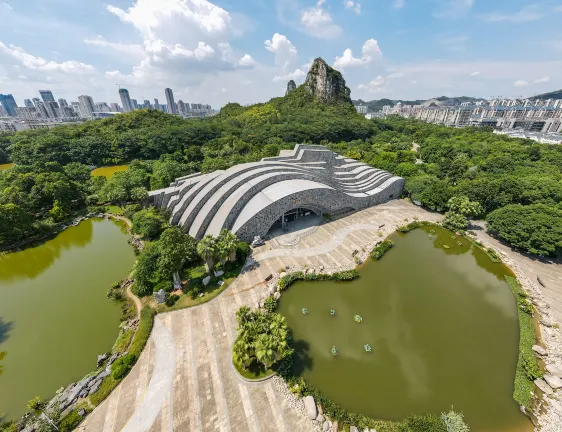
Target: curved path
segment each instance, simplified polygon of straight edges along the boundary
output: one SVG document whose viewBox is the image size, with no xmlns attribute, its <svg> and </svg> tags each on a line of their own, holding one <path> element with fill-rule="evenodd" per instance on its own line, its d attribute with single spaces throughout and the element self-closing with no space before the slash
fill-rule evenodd
<svg viewBox="0 0 562 432">
<path fill-rule="evenodd" d="M 231 348 L 236 336 L 235 312 L 242 305 L 254 305 L 267 294 L 266 276 L 277 273 L 287 266 L 337 268 L 348 268 L 355 265 L 352 254 L 384 236 L 414 217 L 437 220 L 441 216 L 428 213 L 401 200 L 373 207 L 321 226 L 312 234 L 303 238 L 292 248 L 277 248 L 270 242 L 255 250 L 256 265 L 241 274 L 224 293 L 207 303 L 199 306 L 156 316 L 154 329 L 146 348 L 129 374 L 107 399 L 92 412 L 78 430 L 95 432 L 232 431 L 246 432 L 303 431 L 314 430 L 304 412 L 297 409 L 281 395 L 273 380 L 257 383 L 248 383 L 240 379 L 231 364 Z"/>
</svg>

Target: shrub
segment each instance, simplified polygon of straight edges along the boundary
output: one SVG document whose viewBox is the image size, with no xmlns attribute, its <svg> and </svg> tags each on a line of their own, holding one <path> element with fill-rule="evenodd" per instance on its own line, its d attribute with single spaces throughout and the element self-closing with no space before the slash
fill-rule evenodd
<svg viewBox="0 0 562 432">
<path fill-rule="evenodd" d="M 397 431 L 404 432 L 448 432 L 447 426 L 441 417 L 435 415 L 429 414 L 423 415 L 412 415 L 402 422 L 401 422 Z"/>
<path fill-rule="evenodd" d="M 151 240 L 158 238 L 158 237 L 166 227 L 166 221 L 162 215 L 154 208 L 151 208 L 146 210 L 142 210 L 134 214 L 132 221 L 132 232 L 140 235 L 144 238 Z"/>
<path fill-rule="evenodd" d="M 136 356 L 130 353 L 126 355 L 119 358 L 113 363 L 111 368 L 112 370 L 112 375 L 113 379 L 118 380 L 124 378 L 128 373 L 134 364 L 136 360 Z"/>
<path fill-rule="evenodd" d="M 267 312 L 272 313 L 276 310 L 278 302 L 276 298 L 272 295 L 271 295 L 266 298 L 266 299 L 264 303 L 264 308 L 265 308 Z"/>
<path fill-rule="evenodd" d="M 360 274 L 357 270 L 353 269 L 353 270 L 344 271 L 335 273 L 331 275 L 333 280 L 342 281 L 348 281 L 353 280 L 359 278 Z"/>
<path fill-rule="evenodd" d="M 165 303 L 168 307 L 172 307 L 179 299 L 180 298 L 179 296 L 174 294 L 175 295 L 171 295 L 166 298 Z"/>
<path fill-rule="evenodd" d="M 132 220 L 135 214 L 140 211 L 142 210 L 142 206 L 138 204 L 132 204 L 126 206 L 123 212 L 124 217 L 128 218 L 126 219 Z"/>
<path fill-rule="evenodd" d="M 114 380 L 120 380 L 126 376 L 130 369 L 130 368 L 125 365 L 120 364 L 116 367 L 112 368 L 112 375 L 111 375 Z"/>
<path fill-rule="evenodd" d="M 453 231 L 463 231 L 467 229 L 468 225 L 468 219 L 462 214 L 450 211 L 446 213 L 445 212 L 445 216 L 443 220 L 443 226 Z"/>
<path fill-rule="evenodd" d="M 303 272 L 294 272 L 286 275 L 279 279 L 278 284 L 279 291 L 282 291 L 286 289 L 293 283 L 298 280 L 302 280 L 306 278 Z"/>
<path fill-rule="evenodd" d="M 146 344 L 150 335 L 153 325 L 155 312 L 151 307 L 145 306 L 141 311 L 141 315 L 137 331 L 129 348 L 129 353 L 135 355 L 136 357 L 140 356 L 140 355 Z"/>
<path fill-rule="evenodd" d="M 380 260 L 394 245 L 394 243 L 390 240 L 385 240 L 378 245 L 372 250 L 371 254 L 371 258 L 375 259 L 376 260 Z"/>
<path fill-rule="evenodd" d="M 152 291 L 157 292 L 161 289 L 169 293 L 173 290 L 174 286 L 173 285 L 173 281 L 169 280 L 160 280 L 154 287 Z"/>
<path fill-rule="evenodd" d="M 251 253 L 251 247 L 248 243 L 244 242 L 239 242 L 237 243 L 236 254 L 236 258 L 239 263 L 243 264 Z"/>
</svg>

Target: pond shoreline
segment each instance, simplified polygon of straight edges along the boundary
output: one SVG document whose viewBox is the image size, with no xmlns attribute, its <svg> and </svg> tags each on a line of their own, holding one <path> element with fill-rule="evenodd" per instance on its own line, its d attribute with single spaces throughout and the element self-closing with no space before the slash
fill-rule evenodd
<svg viewBox="0 0 562 432">
<path fill-rule="evenodd" d="M 268 285 L 270 289 L 270 295 L 274 294 L 278 300 L 281 295 L 281 289 L 278 289 L 280 279 L 292 273 L 301 272 L 306 276 L 314 273 L 328 275 L 344 270 L 360 269 L 369 257 L 370 251 L 389 239 L 390 235 L 396 232 L 406 233 L 421 226 L 437 226 L 442 227 L 442 225 L 433 221 L 425 221 L 413 220 L 414 228 L 406 229 L 398 224 L 393 228 L 384 226 L 380 227 L 384 229 L 384 238 L 381 232 L 377 235 L 381 238 L 369 242 L 367 246 L 360 251 L 354 251 L 355 264 L 346 265 L 335 268 L 326 269 L 322 266 L 315 268 L 296 266 L 286 266 L 285 271 L 274 274 Z M 490 252 L 490 249 L 500 256 L 503 264 L 512 271 L 523 290 L 529 295 L 536 307 L 540 294 L 530 289 L 523 281 L 528 281 L 516 264 L 504 253 L 491 245 L 476 242 L 475 236 L 466 233 L 463 237 L 470 241 L 474 246 L 482 250 L 492 261 L 496 262 Z M 556 418 L 549 415 L 550 410 L 543 405 L 543 392 L 534 391 L 532 402 L 528 410 L 521 406 L 521 411 L 531 420 L 535 427 L 539 425 L 556 425 Z M 536 324 L 535 335 L 538 344 L 542 344 L 542 336 L 541 327 L 544 321 L 539 315 L 543 315 L 544 310 L 538 308 L 533 315 L 533 320 Z M 257 303 L 256 307 L 263 308 L 264 298 Z M 286 387 L 290 384 L 284 380 Z"/>
</svg>

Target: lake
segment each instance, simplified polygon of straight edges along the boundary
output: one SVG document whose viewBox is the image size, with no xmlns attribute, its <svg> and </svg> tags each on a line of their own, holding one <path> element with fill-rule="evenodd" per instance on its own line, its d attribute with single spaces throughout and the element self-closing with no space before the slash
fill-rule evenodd
<svg viewBox="0 0 562 432">
<path fill-rule="evenodd" d="M 472 431 L 532 431 L 531 424 L 512 397 L 518 353 L 519 330 L 515 299 L 503 276 L 513 274 L 502 263 L 493 263 L 485 253 L 463 238 L 451 238 L 455 234 L 445 229 L 424 227 L 405 234 L 393 234 L 394 247 L 378 262 L 367 261 L 360 269 L 361 278 L 352 282 L 297 282 L 281 296 L 278 312 L 286 317 L 293 334 L 298 356 L 295 366 L 295 372 L 304 374 L 308 382 L 348 411 L 362 413 L 376 419 L 401 420 L 414 413 L 443 413 L 452 407 L 463 414 Z M 334 345 L 340 351 L 336 357 L 330 353 Z M 356 313 L 363 318 L 361 324 L 354 321 Z M 372 352 L 366 352 L 364 344 L 372 346 Z M 307 308 L 309 313 L 304 315 L 301 308 Z M 330 315 L 331 308 L 337 312 L 335 316 Z"/>
<path fill-rule="evenodd" d="M 25 412 L 27 402 L 34 397 L 51 398 L 58 389 L 79 379 L 95 369 L 97 355 L 110 350 L 118 335 L 121 312 L 119 304 L 106 299 L 106 293 L 112 284 L 126 277 L 130 271 L 135 260 L 133 248 L 128 244 L 128 236 L 123 226 L 113 221 L 97 219 L 89 219 L 58 234 L 55 238 L 35 247 L 0 256 L 0 352 L 6 350 L 7 354 L 3 361 L 4 372 L 0 377 L 0 413 L 6 414 L 7 418 L 15 418 Z"/>
</svg>

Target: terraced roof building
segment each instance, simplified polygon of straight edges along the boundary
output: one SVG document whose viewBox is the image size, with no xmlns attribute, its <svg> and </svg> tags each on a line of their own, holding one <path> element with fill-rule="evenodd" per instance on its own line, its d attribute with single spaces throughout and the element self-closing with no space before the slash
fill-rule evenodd
<svg viewBox="0 0 562 432">
<path fill-rule="evenodd" d="M 338 155 L 324 146 L 297 144 L 293 150 L 282 150 L 278 157 L 265 158 L 258 162 L 237 165 L 225 170 L 220 170 L 206 174 L 197 173 L 176 179 L 168 188 L 150 192 L 149 197 L 153 204 L 171 211 L 171 224 L 183 227 L 191 236 L 200 239 L 209 234 L 216 237 L 223 228 L 229 229 L 244 241 L 251 242 L 255 236 L 264 237 L 276 223 L 283 225 L 294 218 L 310 213 L 336 215 L 366 208 L 399 197 L 404 187 L 404 179 L 355 160 Z"/>
</svg>

